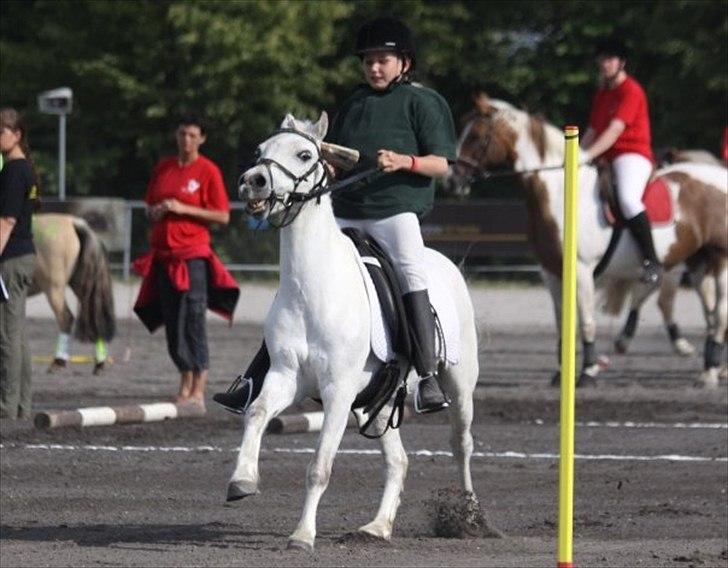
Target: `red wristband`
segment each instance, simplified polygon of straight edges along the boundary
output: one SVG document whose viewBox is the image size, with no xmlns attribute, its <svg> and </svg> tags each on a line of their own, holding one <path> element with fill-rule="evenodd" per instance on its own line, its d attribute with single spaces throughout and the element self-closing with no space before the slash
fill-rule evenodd
<svg viewBox="0 0 728 568">
<path fill-rule="evenodd" d="M 410 157 L 412 161 L 411 168 L 410 166 L 410 171 L 414 171 L 413 172 L 417 170 L 417 158 L 413 155 L 410 156 Z"/>
</svg>

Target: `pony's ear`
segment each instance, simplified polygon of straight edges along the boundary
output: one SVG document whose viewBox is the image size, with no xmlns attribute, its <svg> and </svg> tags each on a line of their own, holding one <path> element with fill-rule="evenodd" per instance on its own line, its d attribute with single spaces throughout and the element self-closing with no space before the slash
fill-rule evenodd
<svg viewBox="0 0 728 568">
<path fill-rule="evenodd" d="M 296 120 L 291 113 L 287 113 L 281 123 L 280 128 L 283 129 L 296 129 Z"/>
<path fill-rule="evenodd" d="M 322 111 L 320 117 L 314 126 L 315 130 L 314 136 L 319 140 L 323 140 L 327 132 L 328 128 L 328 116 L 326 111 Z"/>
<path fill-rule="evenodd" d="M 473 94 L 473 100 L 476 111 L 484 115 L 488 115 L 493 108 L 490 103 L 490 99 L 485 91 L 479 91 Z"/>
</svg>

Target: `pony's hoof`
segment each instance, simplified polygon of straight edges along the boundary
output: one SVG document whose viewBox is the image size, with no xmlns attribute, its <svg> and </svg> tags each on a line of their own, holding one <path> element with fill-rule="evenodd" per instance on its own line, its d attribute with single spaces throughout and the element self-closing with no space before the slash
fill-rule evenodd
<svg viewBox="0 0 728 568">
<path fill-rule="evenodd" d="M 616 340 L 614 344 L 615 352 L 619 354 L 625 354 L 629 351 L 630 340 L 626 338 L 621 337 Z"/>
<path fill-rule="evenodd" d="M 718 388 L 719 384 L 719 372 L 718 368 L 714 367 L 702 372 L 698 380 L 694 383 L 694 387 L 698 388 L 709 389 L 714 389 Z"/>
<path fill-rule="evenodd" d="M 47 373 L 54 373 L 59 371 L 63 369 L 67 366 L 67 361 L 61 358 L 57 358 L 52 361 L 47 370 Z"/>
<path fill-rule="evenodd" d="M 576 388 L 583 388 L 596 387 L 597 383 L 596 376 L 587 372 L 582 371 L 579 376 L 576 383 Z"/>
<path fill-rule="evenodd" d="M 673 342 L 673 348 L 676 353 L 681 356 L 685 357 L 689 357 L 695 355 L 695 347 L 688 341 L 684 338 L 679 338 Z"/>
<path fill-rule="evenodd" d="M 105 361 L 100 361 L 102 362 L 96 362 L 93 369 L 92 374 L 95 376 L 102 374 L 105 369 Z"/>
<path fill-rule="evenodd" d="M 351 533 L 351 538 L 356 538 L 366 540 L 373 540 L 390 542 L 391 538 L 391 528 L 388 529 L 379 525 L 371 523 L 358 528 L 356 533 Z"/>
<path fill-rule="evenodd" d="M 251 495 L 260 494 L 256 484 L 246 481 L 232 481 L 228 484 L 226 501 L 230 502 L 239 500 Z"/>
<path fill-rule="evenodd" d="M 311 543 L 295 539 L 289 539 L 288 541 L 287 548 L 290 550 L 300 550 L 308 552 L 314 552 L 314 547 L 313 543 Z"/>
<path fill-rule="evenodd" d="M 556 371 L 552 376 L 550 381 L 550 385 L 553 387 L 559 387 L 561 382 L 561 375 L 560 371 Z"/>
</svg>

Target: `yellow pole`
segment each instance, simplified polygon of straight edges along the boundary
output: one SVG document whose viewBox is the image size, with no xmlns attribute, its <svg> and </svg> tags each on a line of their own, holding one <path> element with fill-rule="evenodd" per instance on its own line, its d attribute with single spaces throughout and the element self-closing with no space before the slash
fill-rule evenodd
<svg viewBox="0 0 728 568">
<path fill-rule="evenodd" d="M 566 126 L 564 130 L 565 142 L 565 178 L 562 289 L 561 360 L 560 450 L 559 479 L 559 503 L 558 568 L 572 568 L 573 530 L 574 456 L 575 379 L 576 331 L 576 285 L 577 227 L 578 163 L 579 149 L 578 142 L 579 132 L 577 126 Z"/>
</svg>

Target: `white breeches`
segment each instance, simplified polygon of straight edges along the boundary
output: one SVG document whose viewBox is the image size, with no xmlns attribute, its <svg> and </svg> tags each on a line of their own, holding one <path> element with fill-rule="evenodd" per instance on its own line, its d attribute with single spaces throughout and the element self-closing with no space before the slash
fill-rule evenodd
<svg viewBox="0 0 728 568">
<path fill-rule="evenodd" d="M 641 154 L 633 153 L 625 153 L 614 159 L 612 166 L 617 191 L 617 197 L 621 211 L 627 221 L 631 219 L 644 210 L 642 199 L 645 188 L 653 170 L 652 162 Z"/>
<path fill-rule="evenodd" d="M 417 216 L 413 213 L 402 213 L 391 217 L 380 219 L 347 219 L 337 218 L 336 221 L 341 228 L 352 227 L 363 231 L 371 235 L 382 247 L 390 257 L 397 273 L 403 292 L 407 293 L 427 289 L 427 283 L 423 260 L 424 250 L 424 245 Z"/>
</svg>

